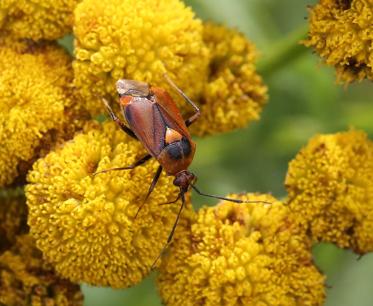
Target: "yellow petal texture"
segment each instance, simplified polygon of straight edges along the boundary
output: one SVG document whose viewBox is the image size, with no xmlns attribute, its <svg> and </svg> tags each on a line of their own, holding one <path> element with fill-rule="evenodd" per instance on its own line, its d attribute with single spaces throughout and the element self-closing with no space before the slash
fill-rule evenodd
<svg viewBox="0 0 373 306">
<path fill-rule="evenodd" d="M 6 38 L 0 38 L 0 135 L 0 186 L 8 185 L 14 182 L 15 178 L 22 177 L 36 157 L 46 151 L 61 137 L 65 139 L 71 137 L 77 126 L 82 125 L 84 116 L 80 109 L 78 101 L 72 98 L 72 90 L 67 88 L 71 82 L 72 76 L 71 59 L 63 49 L 54 44 L 45 44 L 23 43 Z"/>
<path fill-rule="evenodd" d="M 1 190 L 0 193 L 0 252 L 14 244 L 16 240 L 16 236 L 20 234 L 28 232 L 27 221 L 27 216 L 26 201 L 20 190 L 16 189 L 14 190 Z"/>
<path fill-rule="evenodd" d="M 83 306 L 83 296 L 78 285 L 73 284 L 66 280 L 57 277 L 52 268 L 44 263 L 41 252 L 35 247 L 33 239 L 28 235 L 24 235 L 17 237 L 16 243 L 11 248 L 0 255 L 0 304 L 10 306 L 38 306 L 42 305 L 55 306 Z"/>
<path fill-rule="evenodd" d="M 268 201 L 272 204 L 237 204 L 229 202 L 222 202 L 216 206 L 202 208 L 195 216 L 190 218 L 189 224 L 180 227 L 167 257 L 163 259 L 159 272 L 158 285 L 164 305 L 181 305 L 186 306 L 203 305 L 207 306 L 224 305 L 266 305 L 277 306 L 322 305 L 324 300 L 324 277 L 313 264 L 310 241 L 293 220 L 287 207 L 269 195 L 248 194 L 239 196 L 243 199 Z"/>
<path fill-rule="evenodd" d="M 304 42 L 306 46 L 313 47 L 316 52 L 324 59 L 327 65 L 335 66 L 337 73 L 337 81 L 348 83 L 357 80 L 368 79 L 373 80 L 373 42 L 372 38 L 373 26 L 373 6 L 371 0 L 320 0 L 319 3 L 310 9 L 310 26 L 308 39 Z"/>
<path fill-rule="evenodd" d="M 208 63 L 208 52 L 202 40 L 202 25 L 200 20 L 194 18 L 194 13 L 182 1 L 176 0 L 84 0 L 77 7 L 75 11 L 75 23 L 74 27 L 75 41 L 75 53 L 76 59 L 74 63 L 75 78 L 74 82 L 81 94 L 87 101 L 88 108 L 94 115 L 105 111 L 99 97 L 107 95 L 116 100 L 115 82 L 121 78 L 133 79 L 148 82 L 160 86 L 169 88 L 163 76 L 166 70 L 170 76 L 194 100 L 201 92 L 205 82 Z M 178 100 L 188 110 L 192 109 L 180 99 Z"/>
<path fill-rule="evenodd" d="M 159 164 L 153 159 L 133 170 L 112 171 L 91 176 L 94 172 L 114 167 L 129 166 L 146 154 L 141 143 L 132 139 L 123 132 L 111 121 L 100 127 L 93 128 L 83 134 L 77 135 L 74 139 L 44 158 L 37 161 L 28 176 L 29 183 L 26 188 L 26 193 L 29 210 L 29 224 L 31 233 L 36 239 L 37 246 L 42 250 L 46 259 L 53 264 L 61 275 L 75 282 L 85 282 L 90 284 L 118 288 L 128 287 L 141 281 L 149 272 L 151 266 L 163 247 L 174 222 L 180 205 L 158 205 L 174 200 L 178 193 L 178 189 L 172 185 L 172 178 L 162 174 L 155 189 L 135 219 L 138 209 L 143 203 L 150 184 Z"/>
<path fill-rule="evenodd" d="M 200 135 L 212 134 L 230 131 L 231 130 L 244 127 L 251 121 L 259 119 L 261 111 L 267 99 L 267 88 L 263 83 L 261 78 L 257 73 L 255 69 L 255 60 L 257 56 L 254 45 L 242 34 L 235 30 L 222 26 L 216 25 L 212 23 L 205 23 L 203 38 L 210 51 L 211 55 L 208 76 L 208 80 L 204 88 L 200 102 L 202 114 L 195 126 L 191 127 L 194 133 Z"/>
<path fill-rule="evenodd" d="M 373 251 L 373 158 L 373 144 L 363 131 L 351 131 L 325 135 L 319 135 L 312 138 L 309 142 L 290 163 L 285 183 L 288 191 L 288 202 L 292 211 L 301 225 L 311 234 L 314 240 L 332 242 L 343 248 L 351 248 L 356 252 L 360 254 Z"/>
<path fill-rule="evenodd" d="M 0 32 L 9 31 L 14 38 L 26 38 L 35 40 L 35 41 L 44 39 L 51 40 L 57 39 L 72 31 L 73 15 L 73 11 L 79 0 L 57 0 L 53 1 L 45 0 L 2 0 L 0 3 Z"/>
</svg>

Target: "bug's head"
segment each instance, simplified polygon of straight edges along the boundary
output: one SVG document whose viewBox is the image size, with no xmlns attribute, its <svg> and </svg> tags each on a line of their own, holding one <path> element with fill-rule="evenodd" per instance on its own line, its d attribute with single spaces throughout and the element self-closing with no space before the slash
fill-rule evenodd
<svg viewBox="0 0 373 306">
<path fill-rule="evenodd" d="M 175 176 L 175 178 L 173 182 L 174 185 L 180 187 L 180 190 L 183 192 L 187 192 L 191 184 L 195 182 L 196 178 L 196 176 L 192 173 L 186 170 L 185 170 L 178 172 Z"/>
<path fill-rule="evenodd" d="M 149 86 L 147 83 L 133 80 L 121 79 L 117 81 L 116 85 L 117 91 L 120 97 L 125 96 L 136 96 L 145 97 L 149 95 Z"/>
</svg>

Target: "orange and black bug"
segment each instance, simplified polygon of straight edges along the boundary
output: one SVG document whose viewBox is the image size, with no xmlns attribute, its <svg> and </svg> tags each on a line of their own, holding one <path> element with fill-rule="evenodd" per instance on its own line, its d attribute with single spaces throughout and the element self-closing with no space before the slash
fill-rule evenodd
<svg viewBox="0 0 373 306">
<path fill-rule="evenodd" d="M 105 99 L 103 100 L 111 117 L 119 126 L 122 130 L 132 137 L 140 141 L 149 153 L 133 164 L 125 167 L 107 169 L 94 174 L 102 173 L 114 170 L 122 170 L 133 169 L 154 157 L 160 164 L 149 188 L 146 198 L 147 199 L 153 190 L 163 170 L 169 175 L 175 177 L 172 183 L 180 189 L 178 196 L 175 200 L 168 203 L 174 203 L 181 198 L 182 202 L 175 222 L 168 238 L 166 246 L 170 243 L 177 225 L 182 210 L 185 204 L 185 194 L 191 187 L 199 194 L 204 196 L 211 197 L 238 203 L 260 202 L 258 201 L 245 201 L 237 199 L 233 199 L 202 193 L 194 184 L 196 180 L 196 176 L 187 170 L 193 159 L 196 148 L 195 144 L 192 140 L 187 127 L 191 125 L 200 116 L 200 109 L 165 75 L 166 80 L 184 99 L 188 103 L 194 108 L 195 112 L 191 117 L 184 121 L 180 111 L 171 97 L 164 89 L 147 84 L 139 81 L 122 79 L 118 81 L 116 85 L 119 96 L 119 101 L 123 114 L 128 126 L 117 117 Z M 145 202 L 139 207 L 136 217 Z"/>
</svg>

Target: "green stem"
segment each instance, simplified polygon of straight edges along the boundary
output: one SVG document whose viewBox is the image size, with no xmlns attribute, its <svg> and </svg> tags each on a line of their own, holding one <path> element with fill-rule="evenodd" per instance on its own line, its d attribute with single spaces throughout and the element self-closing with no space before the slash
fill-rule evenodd
<svg viewBox="0 0 373 306">
<path fill-rule="evenodd" d="M 308 28 L 308 24 L 305 25 L 293 32 L 288 35 L 274 44 L 270 51 L 269 51 L 262 56 L 263 59 L 258 62 L 257 69 L 260 74 L 266 77 L 272 75 L 273 73 L 297 59 L 306 53 L 308 49 L 304 46 L 300 44 L 300 41 L 306 39 L 307 35 Z"/>
</svg>

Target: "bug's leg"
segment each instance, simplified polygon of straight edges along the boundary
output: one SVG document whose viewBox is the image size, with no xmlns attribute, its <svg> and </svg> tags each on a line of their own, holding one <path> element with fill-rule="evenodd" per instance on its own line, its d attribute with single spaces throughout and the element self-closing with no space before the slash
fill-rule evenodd
<svg viewBox="0 0 373 306">
<path fill-rule="evenodd" d="M 212 195 L 203 193 L 195 186 L 191 184 L 192 188 L 200 195 L 204 196 L 218 199 L 232 202 L 237 203 L 259 203 L 268 204 L 272 204 L 271 202 L 256 200 L 248 201 L 236 199 L 223 197 L 221 196 Z"/>
<path fill-rule="evenodd" d="M 123 123 L 115 114 L 110 106 L 108 102 L 105 98 L 102 98 L 103 103 L 104 103 L 111 118 L 122 130 L 130 136 L 135 139 L 137 139 L 137 137 L 132 130 Z"/>
<path fill-rule="evenodd" d="M 140 165 L 144 164 L 147 161 L 153 157 L 149 154 L 148 154 L 144 156 L 144 157 L 137 161 L 133 164 L 125 167 L 121 167 L 111 168 L 96 172 L 92 174 L 94 176 L 98 174 L 105 173 L 110 171 L 127 170 L 133 169 Z"/>
<path fill-rule="evenodd" d="M 162 166 L 159 166 L 154 177 L 150 186 L 147 194 L 144 201 L 140 206 L 138 209 L 137 213 L 136 213 L 135 217 L 136 219 L 140 211 L 146 202 L 148 198 L 154 189 L 163 169 Z"/>
<path fill-rule="evenodd" d="M 172 201 L 167 202 L 158 204 L 158 205 L 163 206 L 161 205 L 166 205 L 175 203 L 180 199 L 181 195 L 180 193 L 179 193 L 176 199 Z"/>
<path fill-rule="evenodd" d="M 166 243 L 157 257 L 153 263 L 151 267 L 152 270 L 155 266 L 157 262 L 164 252 L 165 250 L 169 245 L 172 240 L 173 237 L 178 223 L 180 218 L 180 216 L 184 206 L 185 206 L 185 199 L 184 192 L 182 191 L 180 191 L 180 196 L 182 200 L 182 203 L 179 210 L 175 221 L 169 235 Z"/>
<path fill-rule="evenodd" d="M 165 72 L 164 76 L 168 83 L 184 98 L 186 102 L 187 102 L 194 108 L 195 112 L 191 117 L 186 120 L 185 121 L 186 126 L 190 126 L 195 120 L 197 120 L 200 115 L 200 110 L 196 104 L 172 81 L 166 73 Z"/>
</svg>

